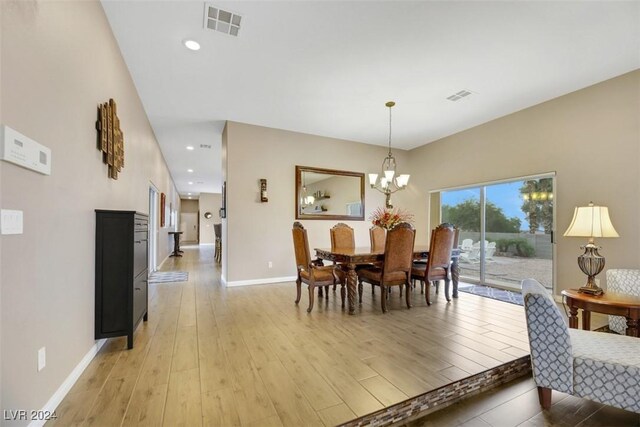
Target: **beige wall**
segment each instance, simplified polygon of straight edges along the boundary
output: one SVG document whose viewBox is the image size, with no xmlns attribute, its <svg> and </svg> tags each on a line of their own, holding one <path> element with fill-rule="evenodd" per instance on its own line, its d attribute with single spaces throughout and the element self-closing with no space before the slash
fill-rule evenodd
<svg viewBox="0 0 640 427">
<path fill-rule="evenodd" d="M 200 207 L 200 237 L 199 244 L 213 244 L 215 241 L 215 234 L 213 225 L 221 222 L 219 214 L 219 210 L 221 206 L 221 194 L 207 193 L 200 193 L 199 199 Z M 208 219 L 203 216 L 206 212 L 210 212 L 213 216 Z"/>
<path fill-rule="evenodd" d="M 613 223 L 621 237 L 617 239 L 601 239 L 597 241 L 607 261 L 607 268 L 640 268 L 640 229 L 638 225 L 640 200 L 640 71 L 635 71 L 490 122 L 413 150 L 410 158 L 413 184 L 422 190 L 416 205 L 426 208 L 414 210 L 418 215 L 417 227 L 426 228 L 429 209 L 427 193 L 433 190 L 554 171 L 557 175 L 556 213 L 557 261 L 557 290 L 583 285 L 586 278 L 577 266 L 576 258 L 581 252 L 579 246 L 586 243 L 586 239 L 562 237 L 572 217 L 574 206 L 585 206 L 589 201 L 609 207 Z"/>
<path fill-rule="evenodd" d="M 199 209 L 199 201 L 197 200 L 181 199 L 181 203 L 180 212 L 183 213 L 197 213 Z"/>
<path fill-rule="evenodd" d="M 387 153 L 387 148 L 234 122 L 228 122 L 223 137 L 223 145 L 226 149 L 226 172 L 228 200 L 226 267 L 223 264 L 223 277 L 230 283 L 295 276 L 295 267 L 291 230 L 295 217 L 295 166 L 300 165 L 360 172 L 378 172 L 382 160 Z M 369 187 L 368 181 L 365 186 L 365 221 L 344 221 L 355 229 L 356 245 L 369 246 L 369 216 L 375 208 L 384 205 L 384 196 Z M 329 228 L 339 221 L 331 220 L 301 220 L 308 232 L 311 247 L 330 247 Z M 410 189 L 399 193 L 393 200 L 398 207 L 406 207 L 417 192 L 410 182 Z M 269 203 L 261 203 L 256 195 L 259 190 L 258 181 L 261 177 L 268 180 Z M 408 169 L 408 154 L 401 150 L 394 150 L 400 172 Z M 268 268 L 268 261 L 273 262 L 273 268 Z"/>
<path fill-rule="evenodd" d="M 1 164 L 0 176 L 2 208 L 23 210 L 24 214 L 24 235 L 2 236 L 3 248 L 12 248 L 1 252 L 2 409 L 40 409 L 94 345 L 94 292 L 95 208 L 148 211 L 150 182 L 167 195 L 167 202 L 179 206 L 174 186 L 137 93 L 101 6 L 98 1 L 68 2 L 0 2 L 2 10 L 1 41 L 1 98 L 2 122 L 52 149 L 52 175 L 44 176 L 8 163 Z M 115 98 L 125 139 L 125 167 L 118 180 L 107 179 L 107 170 L 96 147 L 96 105 L 109 99 Z M 167 256 L 170 239 L 165 228 L 160 231 L 158 259 L 162 261 Z M 47 367 L 37 373 L 37 349 L 46 347 Z"/>
</svg>

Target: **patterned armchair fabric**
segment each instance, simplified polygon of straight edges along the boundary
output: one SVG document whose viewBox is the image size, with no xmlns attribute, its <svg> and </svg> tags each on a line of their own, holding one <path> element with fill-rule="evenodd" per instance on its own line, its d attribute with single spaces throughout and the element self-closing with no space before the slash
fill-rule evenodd
<svg viewBox="0 0 640 427">
<path fill-rule="evenodd" d="M 607 284 L 607 290 L 612 292 L 638 296 L 640 296 L 640 270 L 628 269 L 611 269 L 606 272 Z M 626 319 L 621 316 L 609 316 L 609 329 L 625 336 L 626 330 Z"/>
<path fill-rule="evenodd" d="M 541 284 L 532 279 L 527 279 L 522 282 L 522 292 L 524 301 L 534 379 L 538 386 L 573 394 L 573 364 L 571 340 L 568 329 L 560 312 L 554 301 Z"/>
<path fill-rule="evenodd" d="M 640 413 L 640 339 L 633 337 L 567 328 L 561 313 L 552 298 L 538 282 L 532 279 L 522 281 L 522 292 L 524 299 L 534 378 L 538 386 L 565 392 L 605 404 Z"/>
</svg>

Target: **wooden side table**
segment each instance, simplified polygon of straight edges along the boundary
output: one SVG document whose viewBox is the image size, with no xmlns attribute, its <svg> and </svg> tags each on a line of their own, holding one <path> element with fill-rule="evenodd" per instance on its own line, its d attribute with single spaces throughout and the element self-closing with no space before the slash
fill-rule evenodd
<svg viewBox="0 0 640 427">
<path fill-rule="evenodd" d="M 582 309 L 582 330 L 590 330 L 590 315 L 592 311 L 605 314 L 622 316 L 626 318 L 627 324 L 626 335 L 631 336 L 638 337 L 638 322 L 640 318 L 640 298 L 624 294 L 619 294 L 611 292 L 605 292 L 603 295 L 595 296 L 583 293 L 579 293 L 577 289 L 569 289 L 561 292 L 565 302 L 570 311 L 569 322 L 569 328 L 578 328 L 578 309 Z"/>
</svg>

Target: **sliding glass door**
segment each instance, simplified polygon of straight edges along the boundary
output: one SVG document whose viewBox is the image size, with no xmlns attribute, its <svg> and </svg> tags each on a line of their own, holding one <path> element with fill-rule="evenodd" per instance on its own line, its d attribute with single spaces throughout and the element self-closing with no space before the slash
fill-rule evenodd
<svg viewBox="0 0 640 427">
<path fill-rule="evenodd" d="M 460 258 L 461 280 L 509 289 L 519 289 L 521 280 L 527 278 L 534 278 L 551 290 L 553 283 L 553 241 L 554 219 L 554 177 L 547 175 L 468 188 L 442 191 L 440 195 L 441 205 L 441 222 L 450 222 L 460 229 Z"/>
</svg>

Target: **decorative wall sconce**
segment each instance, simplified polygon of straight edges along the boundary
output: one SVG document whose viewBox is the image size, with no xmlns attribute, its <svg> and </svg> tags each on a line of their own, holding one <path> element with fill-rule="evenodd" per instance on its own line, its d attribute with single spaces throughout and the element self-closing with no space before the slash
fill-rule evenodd
<svg viewBox="0 0 640 427">
<path fill-rule="evenodd" d="M 260 179 L 260 201 L 263 202 L 268 202 L 267 191 L 267 180 L 265 179 Z"/>
</svg>

